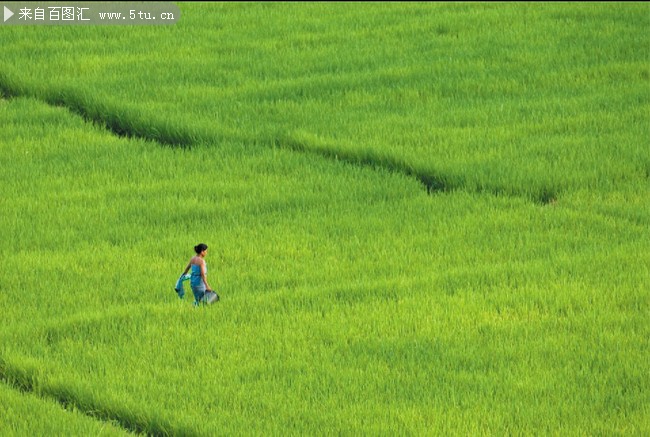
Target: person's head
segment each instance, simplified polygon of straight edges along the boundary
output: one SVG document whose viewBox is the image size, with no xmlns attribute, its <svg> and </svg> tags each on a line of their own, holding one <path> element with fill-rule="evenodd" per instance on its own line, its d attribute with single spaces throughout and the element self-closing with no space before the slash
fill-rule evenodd
<svg viewBox="0 0 650 437">
<path fill-rule="evenodd" d="M 194 247 L 194 249 L 197 255 L 201 255 L 205 256 L 205 255 L 207 251 L 208 247 L 206 244 L 200 243 Z"/>
</svg>

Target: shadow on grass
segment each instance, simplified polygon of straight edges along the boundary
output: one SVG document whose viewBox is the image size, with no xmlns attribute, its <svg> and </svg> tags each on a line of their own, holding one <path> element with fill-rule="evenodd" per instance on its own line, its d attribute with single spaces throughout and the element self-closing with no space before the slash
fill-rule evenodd
<svg viewBox="0 0 650 437">
<path fill-rule="evenodd" d="M 175 435 L 196 435 L 195 431 L 175 425 L 158 418 L 150 418 L 141 413 L 130 410 L 123 406 L 105 404 L 96 400 L 89 393 L 81 393 L 77 390 L 63 385 L 51 383 L 39 379 L 35 370 L 22 369 L 7 362 L 4 358 L 0 357 L 0 381 L 10 387 L 21 392 L 35 394 L 41 398 L 54 401 L 67 410 L 74 410 L 94 419 L 110 423 L 120 427 L 129 432 L 142 434 L 166 436 Z"/>
<path fill-rule="evenodd" d="M 178 126 L 168 121 L 152 119 L 151 115 L 144 117 L 135 109 L 125 107 L 117 108 L 95 98 L 72 91 L 61 90 L 57 91 L 47 90 L 36 92 L 28 87 L 11 82 L 6 75 L 0 72 L 0 95 L 5 98 L 20 97 L 31 97 L 52 105 L 66 108 L 72 112 L 79 115 L 85 120 L 104 127 L 116 136 L 149 140 L 165 146 L 188 148 L 199 143 L 216 143 L 230 137 L 226 132 L 210 132 L 193 129 L 187 126 Z M 453 178 L 436 173 L 429 169 L 417 166 L 395 157 L 382 154 L 373 150 L 351 150 L 315 137 L 304 138 L 293 135 L 277 135 L 265 141 L 262 137 L 262 142 L 272 146 L 303 153 L 311 153 L 333 160 L 345 162 L 362 167 L 379 168 L 416 179 L 429 194 L 462 190 L 470 192 L 486 193 L 499 196 L 523 197 L 541 205 L 553 205 L 559 196 L 557 190 L 547 187 L 540 187 L 536 189 L 523 187 L 507 188 L 495 186 L 491 187 L 472 188 L 459 177 Z M 243 139 L 232 136 L 234 140 L 260 143 L 259 139 Z"/>
</svg>

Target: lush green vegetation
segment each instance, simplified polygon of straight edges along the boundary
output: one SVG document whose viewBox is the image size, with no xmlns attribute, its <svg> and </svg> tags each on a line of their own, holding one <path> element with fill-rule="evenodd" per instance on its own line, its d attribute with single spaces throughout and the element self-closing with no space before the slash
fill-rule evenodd
<svg viewBox="0 0 650 437">
<path fill-rule="evenodd" d="M 110 423 L 94 421 L 78 411 L 65 411 L 54 401 L 44 400 L 33 394 L 23 392 L 0 383 L 0 402 L 1 428 L 3 436 L 48 435 L 90 435 L 121 436 L 129 434 L 118 427 Z"/>
<path fill-rule="evenodd" d="M 645 4 L 630 5 L 613 11 L 610 4 L 568 5 L 402 5 L 273 5 L 259 4 L 185 7 L 182 22 L 172 28 L 108 28 L 10 29 L 3 70 L 13 88 L 56 102 L 82 106 L 117 125 L 162 139 L 187 143 L 199 138 L 219 142 L 231 136 L 261 143 L 299 144 L 306 149 L 326 147 L 353 158 L 392 161 L 439 180 L 443 186 L 521 194 L 542 200 L 575 188 L 606 188 L 650 169 L 643 138 L 648 138 L 647 114 L 650 47 L 648 41 L 649 14 Z"/>
<path fill-rule="evenodd" d="M 0 90 L 0 200 L 0 311 L 0 413 L 0 431 L 94 433 L 108 420 L 107 430 L 179 434 L 646 434 L 650 432 L 649 325 L 650 231 L 650 7 L 646 4 L 374 4 L 256 4 L 182 4 L 183 18 L 174 27 L 8 27 L 0 29 Z M 218 306 L 196 309 L 173 293 L 173 283 L 199 241 L 208 242 L 210 279 L 223 297 Z M 29 425 L 33 407 L 39 409 L 39 424 Z"/>
</svg>

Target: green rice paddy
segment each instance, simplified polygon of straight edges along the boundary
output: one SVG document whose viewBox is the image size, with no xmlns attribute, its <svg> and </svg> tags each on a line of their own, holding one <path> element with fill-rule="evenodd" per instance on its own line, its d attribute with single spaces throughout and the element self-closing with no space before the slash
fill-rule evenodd
<svg viewBox="0 0 650 437">
<path fill-rule="evenodd" d="M 540 435 L 647 435 L 650 431 L 650 67 L 650 5 L 643 3 L 399 3 L 395 4 L 181 3 L 182 19 L 172 27 L 0 27 L 0 260 L 0 434 L 45 434 L 266 435 Z M 210 281 L 222 298 L 218 304 L 197 309 L 174 293 L 174 284 L 199 241 L 210 245 L 207 261 Z"/>
</svg>

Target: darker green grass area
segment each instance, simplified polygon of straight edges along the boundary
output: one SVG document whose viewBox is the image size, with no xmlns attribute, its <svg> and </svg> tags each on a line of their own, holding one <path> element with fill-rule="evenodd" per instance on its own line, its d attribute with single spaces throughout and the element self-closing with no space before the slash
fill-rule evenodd
<svg viewBox="0 0 650 437">
<path fill-rule="evenodd" d="M 164 146 L 187 147 L 204 142 L 206 140 L 189 133 L 182 128 L 178 128 L 171 123 L 157 122 L 150 115 L 145 119 L 138 109 L 119 108 L 113 107 L 109 104 L 99 101 L 91 95 L 72 91 L 65 91 L 61 90 L 48 93 L 41 97 L 45 103 L 55 106 L 63 107 L 80 116 L 86 121 L 102 127 L 119 137 L 143 139 L 154 141 Z M 20 97 L 29 97 L 35 94 L 31 91 L 10 85 L 8 80 L 0 74 L 0 88 L 5 98 Z"/>
<path fill-rule="evenodd" d="M 117 404 L 112 405 L 93 399 L 92 395 L 82 393 L 76 388 L 72 388 L 64 384 L 49 383 L 39 376 L 37 371 L 32 371 L 9 364 L 6 360 L 0 357 L 0 382 L 24 393 L 35 394 L 41 398 L 54 401 L 64 409 L 79 412 L 91 418 L 106 422 L 120 427 L 130 433 L 164 436 L 179 435 L 189 436 L 196 435 L 194 431 L 180 427 L 155 417 L 145 417 Z"/>
<path fill-rule="evenodd" d="M 434 174 L 425 167 L 416 168 L 407 162 L 389 154 L 383 155 L 371 149 L 359 151 L 342 148 L 321 140 L 297 139 L 288 136 L 270 141 L 274 146 L 296 151 L 314 153 L 327 158 L 376 169 L 380 168 L 414 178 L 421 183 L 429 194 L 455 190 L 473 190 L 491 193 L 495 195 L 523 195 L 541 204 L 548 204 L 557 200 L 558 193 L 551 188 L 542 188 L 532 192 L 524 186 L 519 190 L 509 190 L 492 187 L 481 187 L 471 188 L 463 185 L 463 180 L 456 178 L 453 182 L 443 176 Z M 198 135 L 187 128 L 156 122 L 150 119 L 144 121 L 141 116 L 124 109 L 111 109 L 103 104 L 95 102 L 90 98 L 86 98 L 62 92 L 53 94 L 45 98 L 45 102 L 57 106 L 64 107 L 81 116 L 87 121 L 101 126 L 119 137 L 144 139 L 154 141 L 161 145 L 186 148 L 205 143 L 219 143 L 218 138 L 211 138 L 209 134 Z M 12 90 L 5 79 L 0 76 L 0 84 L 6 97 L 20 97 L 20 91 Z M 251 139 L 250 144 L 256 144 L 259 140 Z"/>
</svg>

